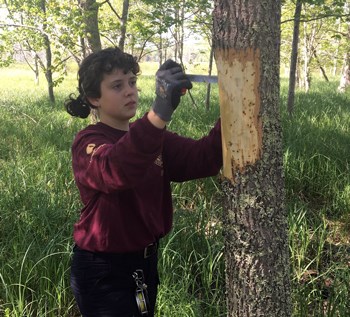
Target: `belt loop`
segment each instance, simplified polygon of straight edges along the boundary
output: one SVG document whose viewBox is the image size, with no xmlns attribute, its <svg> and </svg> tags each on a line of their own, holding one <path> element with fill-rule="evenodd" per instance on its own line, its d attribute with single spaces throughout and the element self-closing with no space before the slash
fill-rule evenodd
<svg viewBox="0 0 350 317">
<path fill-rule="evenodd" d="M 156 254 L 156 253 L 158 249 L 158 244 L 159 243 L 155 242 L 150 244 L 144 249 L 144 254 L 143 254 L 145 259 L 155 254 Z"/>
</svg>

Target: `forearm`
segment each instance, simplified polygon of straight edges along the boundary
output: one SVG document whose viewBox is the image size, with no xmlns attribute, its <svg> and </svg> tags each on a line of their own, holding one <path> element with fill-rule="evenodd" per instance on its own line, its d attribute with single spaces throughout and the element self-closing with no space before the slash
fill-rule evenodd
<svg viewBox="0 0 350 317">
<path fill-rule="evenodd" d="M 166 165 L 169 169 L 169 176 L 172 181 L 184 181 L 192 179 L 207 177 L 216 175 L 222 166 L 222 151 L 221 136 L 220 121 L 218 121 L 214 128 L 210 132 L 208 135 L 198 140 L 196 140 L 189 138 L 185 138 L 169 132 L 167 131 L 164 146 L 164 160 L 167 164 Z"/>
</svg>

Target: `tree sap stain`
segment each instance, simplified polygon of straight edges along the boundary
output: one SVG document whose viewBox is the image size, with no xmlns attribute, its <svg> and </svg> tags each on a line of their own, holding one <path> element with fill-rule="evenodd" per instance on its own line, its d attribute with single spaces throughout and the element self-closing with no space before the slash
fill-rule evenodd
<svg viewBox="0 0 350 317">
<path fill-rule="evenodd" d="M 247 165 L 253 165 L 261 158 L 262 136 L 262 124 L 260 114 L 260 78 L 261 74 L 260 69 L 260 50 L 250 48 L 239 50 L 219 48 L 215 50 L 215 56 L 218 72 L 220 106 L 222 125 L 223 162 L 224 162 L 223 172 L 224 176 L 234 182 L 234 171 L 239 170 L 243 171 Z M 227 136 L 235 135 L 234 139 L 227 140 Z"/>
</svg>

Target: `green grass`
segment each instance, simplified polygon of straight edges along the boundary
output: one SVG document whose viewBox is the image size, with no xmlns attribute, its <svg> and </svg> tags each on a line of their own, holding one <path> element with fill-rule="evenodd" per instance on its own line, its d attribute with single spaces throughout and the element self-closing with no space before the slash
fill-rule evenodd
<svg viewBox="0 0 350 317">
<path fill-rule="evenodd" d="M 17 69 L 2 69 L 0 81 L 0 233 L 0 316 L 79 316 L 69 285 L 69 270 L 72 242 L 72 227 L 78 216 L 80 204 L 71 169 L 70 148 L 74 135 L 90 121 L 74 119 L 64 112 L 63 101 L 77 87 L 74 73 L 56 90 L 57 105 L 47 103 L 45 82 L 42 77 L 39 87 L 34 86 L 31 73 Z M 350 292 L 350 212 L 349 146 L 350 136 L 350 96 L 336 94 L 337 81 L 327 83 L 315 80 L 310 93 L 297 92 L 294 117 L 290 118 L 285 111 L 287 81 L 283 79 L 281 97 L 284 143 L 284 164 L 286 181 L 292 279 L 294 316 L 350 316 L 349 296 Z M 158 302 L 158 316 L 225 316 L 223 241 L 221 233 L 221 201 L 220 186 L 215 178 L 172 185 L 175 208 L 174 229 L 161 243 L 160 273 L 161 281 Z M 204 109 L 205 85 L 195 84 L 192 94 L 195 106 L 188 93 L 168 128 L 181 134 L 196 138 L 208 132 L 219 115 L 217 87 L 213 87 L 212 103 L 209 112 Z M 151 106 L 155 82 L 146 70 L 138 82 L 141 89 L 139 117 Z"/>
</svg>

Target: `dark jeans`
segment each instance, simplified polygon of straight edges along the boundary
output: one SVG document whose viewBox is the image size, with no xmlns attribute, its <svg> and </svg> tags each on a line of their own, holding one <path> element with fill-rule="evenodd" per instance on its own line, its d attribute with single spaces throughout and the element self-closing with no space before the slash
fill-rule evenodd
<svg viewBox="0 0 350 317">
<path fill-rule="evenodd" d="M 159 281 L 157 266 L 157 253 L 145 259 L 142 255 L 137 254 L 116 254 L 96 253 L 83 250 L 75 246 L 74 251 L 71 268 L 71 287 L 80 310 L 84 317 L 136 317 L 141 316 L 138 309 L 135 296 L 136 285 L 132 274 L 138 269 L 143 269 L 150 304 L 148 316 L 153 317 Z"/>
</svg>

